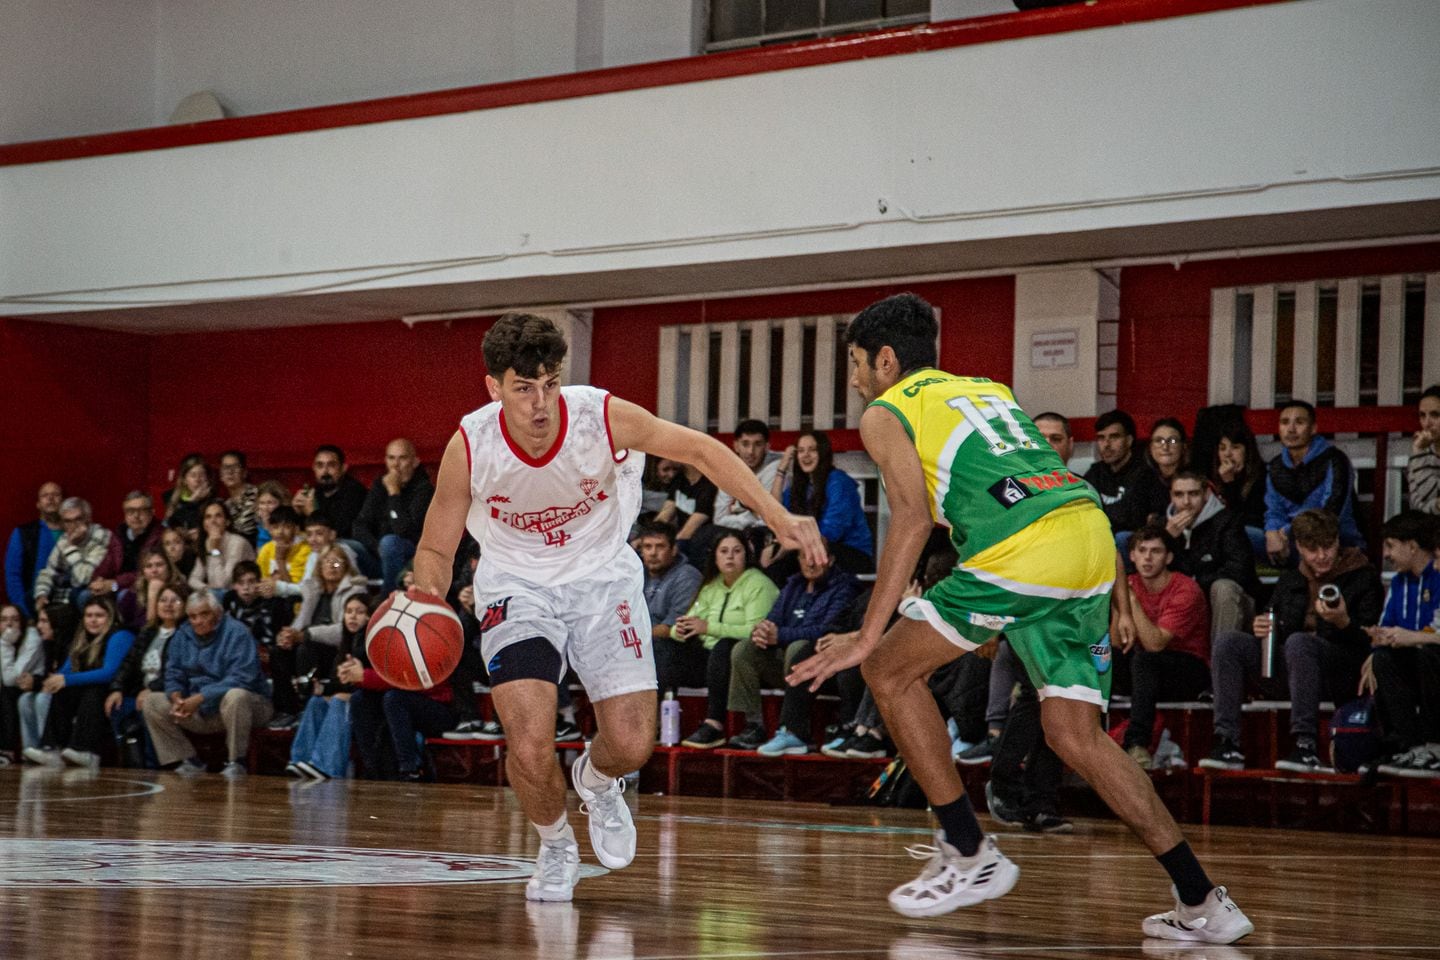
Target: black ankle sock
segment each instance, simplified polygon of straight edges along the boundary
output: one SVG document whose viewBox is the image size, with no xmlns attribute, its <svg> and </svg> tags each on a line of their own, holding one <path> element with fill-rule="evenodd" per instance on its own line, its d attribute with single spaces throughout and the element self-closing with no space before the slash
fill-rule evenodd
<svg viewBox="0 0 1440 960">
<path fill-rule="evenodd" d="M 1214 887 L 1187 841 L 1183 841 L 1175 847 L 1156 858 L 1172 879 L 1181 902 L 1189 906 L 1200 905 Z"/>
<path fill-rule="evenodd" d="M 962 856 L 970 857 L 975 855 L 983 841 L 983 833 L 978 823 L 968 796 L 963 794 L 956 800 L 948 804 L 932 806 L 947 842 L 958 849 Z"/>
</svg>

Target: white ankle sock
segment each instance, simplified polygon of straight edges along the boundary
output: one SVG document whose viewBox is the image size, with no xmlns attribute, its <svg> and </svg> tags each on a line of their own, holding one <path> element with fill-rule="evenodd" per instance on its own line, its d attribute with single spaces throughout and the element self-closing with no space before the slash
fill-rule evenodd
<svg viewBox="0 0 1440 960">
<path fill-rule="evenodd" d="M 581 769 L 579 779 L 582 786 L 597 793 L 605 791 L 615 779 L 604 774 L 596 768 L 591 758 L 587 754 L 585 763 Z"/>
<path fill-rule="evenodd" d="M 568 823 L 566 814 L 562 813 L 558 820 L 549 825 L 533 824 L 543 841 L 551 841 L 563 838 L 573 838 L 573 833 Z"/>
</svg>

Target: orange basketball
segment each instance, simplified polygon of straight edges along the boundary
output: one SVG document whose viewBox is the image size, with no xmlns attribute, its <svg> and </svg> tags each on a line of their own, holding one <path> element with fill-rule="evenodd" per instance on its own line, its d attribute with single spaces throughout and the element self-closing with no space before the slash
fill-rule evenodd
<svg viewBox="0 0 1440 960">
<path fill-rule="evenodd" d="M 440 598 L 412 589 L 403 594 L 396 593 L 382 603 L 370 620 L 366 632 L 366 650 L 372 666 L 386 682 L 397 688 L 408 690 L 426 690 L 444 681 L 459 663 L 464 645 L 463 631 L 459 618 Z"/>
</svg>

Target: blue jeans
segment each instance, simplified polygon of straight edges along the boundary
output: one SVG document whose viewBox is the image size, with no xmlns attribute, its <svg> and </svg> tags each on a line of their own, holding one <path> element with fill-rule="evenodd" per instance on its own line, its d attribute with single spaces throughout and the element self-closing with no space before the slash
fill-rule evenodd
<svg viewBox="0 0 1440 960">
<path fill-rule="evenodd" d="M 396 589 L 402 571 L 414 556 L 418 546 L 413 542 L 392 534 L 387 534 L 379 540 L 380 561 L 383 589 L 387 594 Z"/>
<path fill-rule="evenodd" d="M 349 549 L 352 553 L 361 572 L 369 579 L 381 576 L 381 569 L 378 559 L 362 544 L 358 541 L 353 539 L 342 539 L 338 542 Z"/>
<path fill-rule="evenodd" d="M 21 695 L 18 706 L 20 718 L 22 748 L 40 747 L 42 738 L 50 707 L 51 695 L 40 691 L 30 691 Z"/>
<path fill-rule="evenodd" d="M 403 776 L 420 770 L 422 758 L 417 734 L 427 737 L 437 736 L 452 727 L 458 720 L 456 712 L 451 705 L 435 701 L 424 693 L 400 690 L 389 690 L 383 694 L 383 708 L 393 745 L 398 773 Z"/>
<path fill-rule="evenodd" d="M 311 696 L 304 711 L 292 745 L 291 762 L 306 762 L 332 777 L 344 777 L 348 770 L 350 755 L 350 700 Z"/>
</svg>

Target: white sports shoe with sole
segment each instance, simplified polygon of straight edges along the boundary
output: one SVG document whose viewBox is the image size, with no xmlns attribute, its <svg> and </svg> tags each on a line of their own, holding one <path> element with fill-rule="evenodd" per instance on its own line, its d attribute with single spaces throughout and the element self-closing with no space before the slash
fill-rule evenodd
<svg viewBox="0 0 1440 960">
<path fill-rule="evenodd" d="M 962 907 L 1001 897 L 1013 888 L 1019 877 L 1018 867 L 1000 852 L 993 837 L 987 836 L 974 857 L 963 858 L 957 849 L 945 841 L 942 832 L 936 831 L 936 846 L 918 845 L 905 848 L 913 858 L 929 861 L 918 878 L 895 889 L 889 896 L 889 903 L 896 912 L 909 917 L 923 918 L 941 915 Z"/>
<path fill-rule="evenodd" d="M 1222 886 L 1215 887 L 1201 904 L 1192 907 L 1181 903 L 1172 885 L 1172 894 L 1176 894 L 1176 905 L 1173 910 L 1147 917 L 1142 924 L 1143 932 L 1149 937 L 1171 940 L 1225 944 L 1231 943 L 1254 932 L 1254 925 L 1229 897 L 1227 889 Z"/>
<path fill-rule="evenodd" d="M 580 861 L 579 845 L 571 835 L 549 841 L 542 841 L 536 864 L 535 872 L 526 887 L 526 899 L 532 901 L 567 902 L 572 900 L 574 888 L 578 880 Z"/>
<path fill-rule="evenodd" d="M 606 790 L 598 793 L 584 786 L 581 775 L 591 755 L 587 746 L 572 766 L 572 783 L 582 802 L 580 810 L 587 815 L 589 835 L 595 855 L 605 867 L 613 869 L 623 868 L 633 861 L 636 850 L 636 831 L 631 814 L 623 796 L 626 782 L 623 778 L 615 778 Z"/>
</svg>

